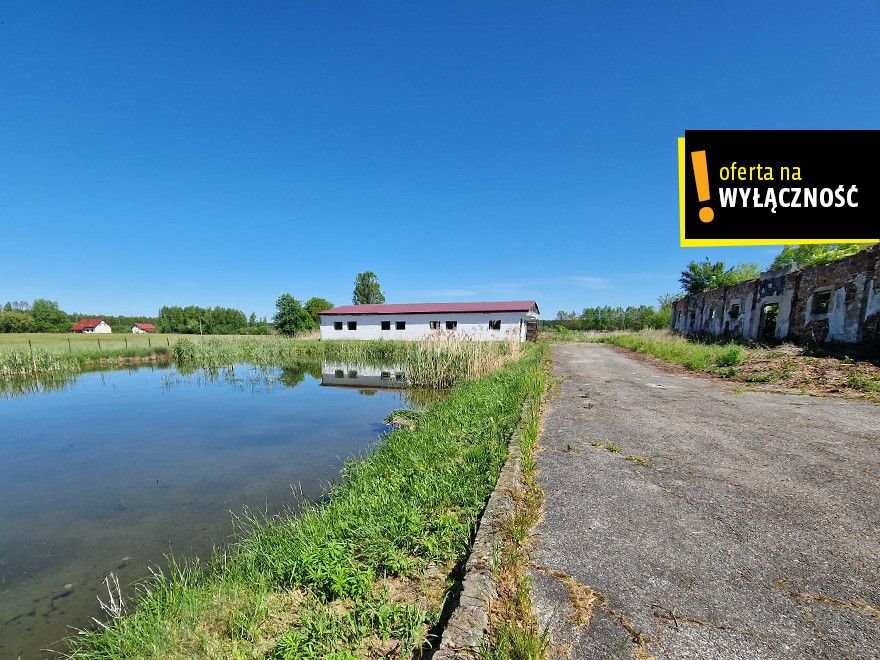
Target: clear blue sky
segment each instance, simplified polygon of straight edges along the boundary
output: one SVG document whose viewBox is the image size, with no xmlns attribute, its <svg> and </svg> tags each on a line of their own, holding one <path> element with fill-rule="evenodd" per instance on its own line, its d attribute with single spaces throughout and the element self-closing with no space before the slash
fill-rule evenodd
<svg viewBox="0 0 880 660">
<path fill-rule="evenodd" d="M 675 290 L 682 265 L 702 256 L 767 264 L 779 248 L 681 249 L 678 245 L 676 138 L 687 128 L 877 128 L 880 106 L 880 10 L 874 0 L 848 3 L 560 3 L 152 2 L 27 2 L 0 3 L 0 299 L 56 298 L 67 311 L 154 314 L 162 303 L 232 306 L 270 316 L 280 292 L 347 303 L 357 271 L 376 270 L 389 302 L 537 298 L 545 316 L 597 304 L 652 304 L 660 293 Z"/>
</svg>

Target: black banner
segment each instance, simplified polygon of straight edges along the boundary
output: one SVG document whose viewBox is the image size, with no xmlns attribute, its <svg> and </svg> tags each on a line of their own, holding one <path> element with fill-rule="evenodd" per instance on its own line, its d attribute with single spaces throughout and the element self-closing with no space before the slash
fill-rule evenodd
<svg viewBox="0 0 880 660">
<path fill-rule="evenodd" d="M 880 167 L 880 131 L 710 131 L 688 130 L 679 142 L 680 225 L 682 245 L 749 245 L 814 242 L 870 242 L 880 238 Z"/>
</svg>

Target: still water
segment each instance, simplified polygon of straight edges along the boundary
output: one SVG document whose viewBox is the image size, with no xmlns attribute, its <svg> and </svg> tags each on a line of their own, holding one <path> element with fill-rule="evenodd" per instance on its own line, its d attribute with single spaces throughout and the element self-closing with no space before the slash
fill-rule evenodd
<svg viewBox="0 0 880 660">
<path fill-rule="evenodd" d="M 104 589 L 102 579 L 112 570 L 124 585 L 146 576 L 149 563 L 162 565 L 164 554 L 208 557 L 212 546 L 230 540 L 233 514 L 249 508 L 272 513 L 294 505 L 299 497 L 318 499 L 327 483 L 337 477 L 344 459 L 367 452 L 387 428 L 381 422 L 391 410 L 408 405 L 403 390 L 363 388 L 354 374 L 344 388 L 322 386 L 320 364 L 281 370 L 238 365 L 233 371 L 182 373 L 172 366 L 88 373 L 50 388 L 35 386 L 0 393 L 0 658 L 35 658 L 55 656 L 44 649 L 64 647 L 56 642 L 99 615 L 96 598 Z"/>
</svg>

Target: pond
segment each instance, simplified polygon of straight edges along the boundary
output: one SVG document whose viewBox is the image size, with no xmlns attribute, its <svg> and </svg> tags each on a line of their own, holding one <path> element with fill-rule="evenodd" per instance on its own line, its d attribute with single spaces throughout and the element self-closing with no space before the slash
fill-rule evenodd
<svg viewBox="0 0 880 660">
<path fill-rule="evenodd" d="M 213 546 L 227 542 L 233 533 L 233 514 L 249 509 L 272 513 L 295 505 L 297 498 L 319 499 L 327 483 L 336 478 L 345 459 L 366 453 L 387 429 L 382 421 L 391 410 L 410 404 L 404 390 L 362 386 L 352 365 L 314 365 L 283 369 L 241 365 L 214 373 L 184 373 L 172 366 L 87 373 L 66 381 L 3 390 L 0 408 L 0 658 L 34 658 L 54 655 L 41 649 L 64 647 L 56 642 L 99 615 L 96 596 L 107 593 L 102 581 L 112 570 L 124 586 L 146 576 L 149 565 L 162 565 L 164 555 L 208 557 Z M 322 376 L 344 369 L 348 387 L 322 387 Z"/>
</svg>

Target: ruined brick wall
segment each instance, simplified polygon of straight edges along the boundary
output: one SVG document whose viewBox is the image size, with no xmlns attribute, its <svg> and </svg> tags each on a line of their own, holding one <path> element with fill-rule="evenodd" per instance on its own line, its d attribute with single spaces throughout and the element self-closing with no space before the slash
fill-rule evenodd
<svg viewBox="0 0 880 660">
<path fill-rule="evenodd" d="M 689 295 L 673 304 L 672 329 L 683 334 L 697 334 L 701 333 L 758 339 L 771 337 L 801 341 L 880 342 L 880 246 L 874 246 L 855 255 L 824 265 L 798 269 L 784 269 L 762 273 L 759 279 Z"/>
</svg>

